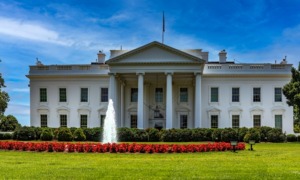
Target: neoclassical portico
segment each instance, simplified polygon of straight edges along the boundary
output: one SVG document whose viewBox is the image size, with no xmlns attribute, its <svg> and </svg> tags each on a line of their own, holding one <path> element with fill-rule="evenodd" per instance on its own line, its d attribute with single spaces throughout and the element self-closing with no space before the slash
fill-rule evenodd
<svg viewBox="0 0 300 180">
<path fill-rule="evenodd" d="M 162 127 L 167 129 L 180 127 L 182 123 L 180 119 L 190 127 L 201 127 L 201 76 L 205 60 L 202 59 L 198 51 L 198 56 L 181 51 L 157 42 L 153 42 L 134 50 L 129 51 L 115 57 L 111 57 L 106 63 L 110 66 L 110 73 L 109 96 L 115 103 L 116 114 L 119 119 L 119 124 L 125 126 L 130 127 L 130 121 L 135 121 L 130 119 L 137 117 L 137 128 L 142 129 L 154 126 L 162 122 Z M 158 91 L 162 91 L 163 100 L 156 100 Z M 128 96 L 135 96 L 135 90 L 137 87 L 137 102 Z M 155 112 L 159 112 L 161 116 L 155 116 Z M 120 106 L 117 104 L 123 104 Z"/>
</svg>

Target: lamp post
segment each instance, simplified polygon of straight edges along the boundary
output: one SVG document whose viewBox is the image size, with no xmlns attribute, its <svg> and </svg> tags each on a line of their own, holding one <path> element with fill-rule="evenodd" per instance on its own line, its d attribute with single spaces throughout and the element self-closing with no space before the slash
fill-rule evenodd
<svg viewBox="0 0 300 180">
<path fill-rule="evenodd" d="M 230 141 L 231 146 L 233 146 L 233 151 L 235 152 L 236 151 L 237 141 Z"/>
<path fill-rule="evenodd" d="M 255 140 L 249 140 L 250 148 L 251 151 L 253 151 L 253 145 L 255 145 Z"/>
</svg>

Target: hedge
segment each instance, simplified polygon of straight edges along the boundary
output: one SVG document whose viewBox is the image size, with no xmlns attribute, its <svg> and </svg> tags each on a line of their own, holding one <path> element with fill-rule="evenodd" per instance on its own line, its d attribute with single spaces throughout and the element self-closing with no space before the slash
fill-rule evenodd
<svg viewBox="0 0 300 180">
<path fill-rule="evenodd" d="M 290 136 L 286 137 L 280 129 L 270 128 L 271 127 L 249 128 L 244 127 L 240 128 L 235 128 L 213 129 L 206 128 L 184 129 L 164 129 L 160 130 L 153 128 L 141 129 L 122 127 L 117 129 L 118 139 L 119 142 L 156 142 L 160 141 L 163 142 L 195 142 L 204 141 L 227 142 L 234 140 L 247 142 L 250 140 L 254 140 L 257 142 L 265 141 L 272 142 L 284 142 L 288 137 L 287 141 L 292 141 Z M 101 142 L 103 129 L 101 128 L 53 128 L 27 127 L 25 126 L 17 129 L 13 134 L 13 139 L 20 140 L 39 140 L 37 139 L 50 140 L 55 139 L 61 141 L 88 141 Z M 47 129 L 46 134 L 42 136 L 45 129 Z M 43 137 L 47 135 L 49 138 Z"/>
</svg>

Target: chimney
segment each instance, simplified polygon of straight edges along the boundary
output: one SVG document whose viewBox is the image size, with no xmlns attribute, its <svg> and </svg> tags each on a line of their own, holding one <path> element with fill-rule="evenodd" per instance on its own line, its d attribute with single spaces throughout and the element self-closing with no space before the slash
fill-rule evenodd
<svg viewBox="0 0 300 180">
<path fill-rule="evenodd" d="M 96 55 L 98 55 L 98 59 L 97 62 L 100 63 L 104 64 L 105 62 L 105 56 L 106 56 L 102 51 L 98 51 L 100 52 Z"/>
<path fill-rule="evenodd" d="M 226 62 L 227 56 L 226 58 L 227 52 L 224 50 L 222 50 L 219 54 L 219 63 L 226 63 Z"/>
</svg>

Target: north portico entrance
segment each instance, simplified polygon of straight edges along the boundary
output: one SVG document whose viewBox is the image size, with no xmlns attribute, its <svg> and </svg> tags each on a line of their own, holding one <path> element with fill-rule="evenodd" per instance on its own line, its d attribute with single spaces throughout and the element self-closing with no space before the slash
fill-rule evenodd
<svg viewBox="0 0 300 180">
<path fill-rule="evenodd" d="M 200 50 L 188 51 L 189 53 L 181 51 L 157 42 L 153 42 L 131 51 L 118 50 L 111 51 L 111 58 L 106 62 L 109 66 L 110 70 L 109 77 L 110 75 L 109 96 L 114 102 L 115 109 L 118 122 L 118 126 L 125 127 L 136 127 L 142 129 L 151 127 L 168 129 L 173 128 L 180 128 L 189 127 L 187 128 L 201 127 L 201 76 L 205 60 L 201 57 L 207 54 Z"/>
</svg>

